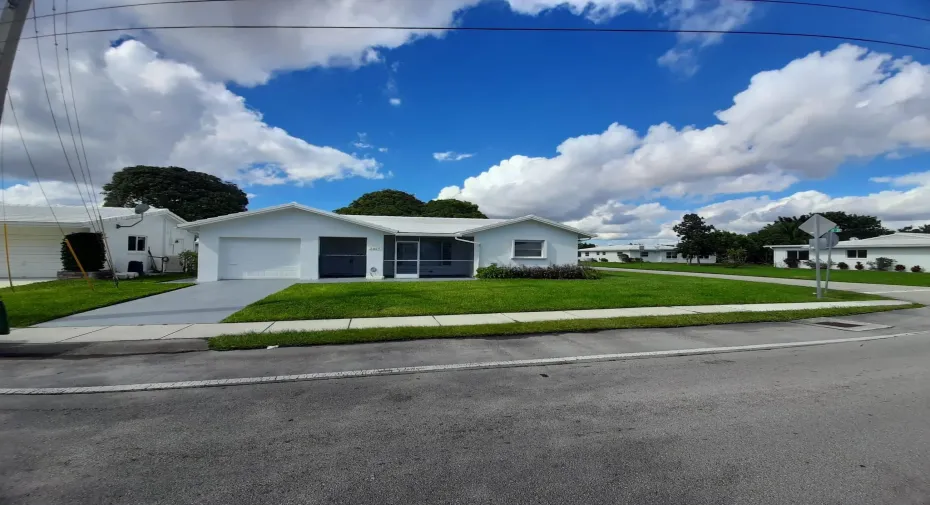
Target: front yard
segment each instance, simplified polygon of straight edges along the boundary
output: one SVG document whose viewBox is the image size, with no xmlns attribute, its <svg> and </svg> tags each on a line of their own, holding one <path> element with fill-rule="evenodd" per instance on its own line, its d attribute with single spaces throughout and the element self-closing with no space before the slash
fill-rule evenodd
<svg viewBox="0 0 930 505">
<path fill-rule="evenodd" d="M 18 286 L 13 290 L 6 288 L 0 289 L 0 296 L 6 307 L 11 327 L 24 327 L 94 309 L 186 287 L 193 284 L 181 283 L 164 283 L 165 281 L 191 277 L 190 275 L 177 275 L 153 276 L 137 279 L 120 281 L 119 288 L 115 287 L 112 281 L 94 280 L 92 291 L 84 280 L 58 280 Z"/>
<path fill-rule="evenodd" d="M 591 266 L 636 269 L 689 272 L 746 276 L 769 277 L 808 280 L 814 280 L 816 273 L 812 268 L 777 268 L 773 266 L 761 265 L 749 265 L 733 268 L 718 264 L 706 265 L 671 263 L 646 263 L 592 262 Z M 919 273 L 905 272 L 857 270 L 831 270 L 829 280 L 839 282 L 915 286 L 930 286 L 930 274 L 923 272 Z"/>
<path fill-rule="evenodd" d="M 373 282 L 317 284 L 313 283 L 297 284 L 252 304 L 226 318 L 224 322 L 273 321 L 317 319 L 456 314 L 688 305 L 809 302 L 816 301 L 812 288 L 703 278 L 667 276 L 646 276 L 634 273 L 606 272 L 601 280 L 529 280 L 525 279 L 430 282 Z M 824 301 L 868 300 L 880 297 L 832 290 Z"/>
</svg>

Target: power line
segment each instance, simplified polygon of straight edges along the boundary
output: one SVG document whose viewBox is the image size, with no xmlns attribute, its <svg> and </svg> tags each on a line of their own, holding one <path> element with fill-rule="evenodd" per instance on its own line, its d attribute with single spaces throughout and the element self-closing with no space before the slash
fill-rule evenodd
<svg viewBox="0 0 930 505">
<path fill-rule="evenodd" d="M 40 46 L 38 38 L 38 33 L 37 24 L 34 19 L 34 27 L 36 34 L 36 43 L 38 58 L 39 70 L 41 75 L 50 112 L 57 135 L 69 170 L 73 178 L 79 197 L 90 221 L 92 224 L 94 221 L 88 209 L 75 174 L 70 160 L 68 156 L 54 112 L 46 79 L 44 67 L 42 60 Z M 33 12 L 35 15 L 35 3 L 33 3 Z M 55 35 L 57 38 L 57 30 Z"/>
<path fill-rule="evenodd" d="M 773 36 L 826 39 L 878 44 L 930 51 L 930 46 L 926 46 L 851 36 L 813 33 L 736 30 L 708 30 L 686 29 L 615 28 L 599 27 L 588 28 L 574 27 L 506 27 L 484 26 L 460 27 L 415 26 L 322 25 L 172 25 L 168 26 L 153 26 L 91 29 L 67 32 L 67 35 L 104 33 L 126 31 L 141 31 L 202 29 L 237 29 L 241 30 L 264 29 L 336 30 L 380 30 L 403 31 L 453 31 L 476 32 L 557 32 L 647 34 L 683 34 Z M 53 36 L 48 34 L 38 35 L 23 38 L 23 39 L 44 38 Z"/>
<path fill-rule="evenodd" d="M 930 18 L 897 12 L 855 7 L 850 6 L 793 0 L 734 0 L 747 3 L 762 3 L 798 6 L 852 11 L 929 22 Z M 230 3 L 244 1 L 258 1 L 256 0 L 160 0 L 151 2 L 142 2 L 103 6 L 68 11 L 64 14 L 74 14 L 126 8 L 144 7 L 166 5 L 189 4 Z M 52 14 L 38 16 L 39 19 L 52 16 Z"/>
<path fill-rule="evenodd" d="M 77 142 L 71 120 L 68 104 L 67 104 L 64 90 L 59 49 L 57 35 L 57 17 L 52 17 L 56 65 L 61 92 L 61 97 L 66 116 L 74 150 L 82 177 L 84 183 L 85 189 L 88 193 L 89 200 L 91 191 L 88 185 L 87 177 L 85 173 L 83 163 L 77 148 Z M 52 7 L 53 13 L 57 12 L 56 4 L 56 0 L 52 0 Z M 92 230 L 96 228 L 95 223 L 92 218 L 91 225 Z"/>
</svg>

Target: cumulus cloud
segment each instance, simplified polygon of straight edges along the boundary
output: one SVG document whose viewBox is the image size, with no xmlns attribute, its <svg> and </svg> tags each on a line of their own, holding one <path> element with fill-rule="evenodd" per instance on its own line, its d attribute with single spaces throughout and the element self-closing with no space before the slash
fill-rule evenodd
<svg viewBox="0 0 930 505">
<path fill-rule="evenodd" d="M 399 107 L 402 103 L 402 99 L 394 97 L 396 98 L 390 98 L 389 101 L 390 104 L 395 107 Z"/>
<path fill-rule="evenodd" d="M 46 195 L 51 205 L 78 205 L 91 204 L 92 198 L 87 192 L 87 188 L 82 183 L 80 197 L 73 182 L 55 181 L 45 181 L 40 184 L 33 182 L 15 184 L 0 190 L 0 197 L 5 204 L 33 205 L 47 206 Z M 90 190 L 99 196 L 100 188 Z"/>
<path fill-rule="evenodd" d="M 380 165 L 375 159 L 356 157 L 331 147 L 314 145 L 264 121 L 260 112 L 248 107 L 243 98 L 231 92 L 224 84 L 209 80 L 193 66 L 162 57 L 139 40 L 129 40 L 112 48 L 105 40 L 95 47 L 72 47 L 73 77 L 77 108 L 93 181 L 105 183 L 113 172 L 127 165 L 175 165 L 206 172 L 246 185 L 300 184 L 350 177 L 381 178 Z M 42 180 L 67 181 L 72 177 L 62 152 L 44 93 L 40 70 L 33 41 L 23 41 L 10 87 L 22 133 Z M 72 109 L 67 71 L 59 81 L 54 55 L 55 47 L 50 39 L 42 39 L 43 58 L 55 116 L 65 139 L 66 149 L 75 172 L 80 168 L 70 132 L 75 120 L 71 110 L 71 129 L 60 98 L 63 92 Z M 8 179 L 34 180 L 11 114 L 5 114 L 2 128 Z"/>
<path fill-rule="evenodd" d="M 434 159 L 441 162 L 450 161 L 460 161 L 474 156 L 474 153 L 457 153 L 453 151 L 448 151 L 446 152 L 439 152 L 433 153 Z"/>
<path fill-rule="evenodd" d="M 926 151 L 930 146 L 930 67 L 905 58 L 898 58 L 845 44 L 827 53 L 814 52 L 779 69 L 761 72 L 753 76 L 747 88 L 736 95 L 730 108 L 716 112 L 717 123 L 701 128 L 686 126 L 677 128 L 667 123 L 652 125 L 642 134 L 615 122 L 603 132 L 569 138 L 557 147 L 555 157 L 512 156 L 458 186 L 443 187 L 438 198 L 458 198 L 476 203 L 489 216 L 511 216 L 535 213 L 566 221 L 584 219 L 607 202 L 631 200 L 657 194 L 671 196 L 732 194 L 786 189 L 797 180 L 830 176 L 842 162 L 868 159 L 885 153 Z"/>
</svg>

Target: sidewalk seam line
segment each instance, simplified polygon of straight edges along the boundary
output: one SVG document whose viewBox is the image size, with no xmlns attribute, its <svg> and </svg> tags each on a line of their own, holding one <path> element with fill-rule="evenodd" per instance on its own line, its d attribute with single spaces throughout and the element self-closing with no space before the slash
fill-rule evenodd
<svg viewBox="0 0 930 505">
<path fill-rule="evenodd" d="M 162 340 L 165 339 L 171 335 L 172 335 L 179 332 L 192 326 L 194 326 L 194 323 L 190 323 L 192 324 L 187 324 L 187 325 L 174 331 L 162 336 L 162 337 L 158 338 L 158 340 Z"/>
<path fill-rule="evenodd" d="M 78 335 L 75 335 L 66 339 L 56 342 L 54 343 L 63 343 L 73 339 L 76 338 L 87 335 L 109 328 L 113 326 L 104 326 L 102 327 L 98 327 L 97 329 L 89 331 L 85 333 L 82 333 Z"/>
</svg>

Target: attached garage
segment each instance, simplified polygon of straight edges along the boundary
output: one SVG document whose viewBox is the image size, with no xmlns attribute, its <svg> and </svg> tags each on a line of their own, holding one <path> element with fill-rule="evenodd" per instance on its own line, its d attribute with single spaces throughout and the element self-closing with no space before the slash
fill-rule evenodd
<svg viewBox="0 0 930 505">
<path fill-rule="evenodd" d="M 366 277 L 367 261 L 367 239 L 351 237 L 320 237 L 319 274 L 321 278 L 339 278 Z"/>
<path fill-rule="evenodd" d="M 300 239 L 266 238 L 220 238 L 219 258 L 220 262 L 220 279 L 300 279 Z"/>
<path fill-rule="evenodd" d="M 57 227 L 30 227 L 8 226 L 8 239 L 10 251 L 10 273 L 13 278 L 37 278 L 54 277 L 57 271 L 61 270 L 61 259 L 60 254 L 63 235 Z M 8 277 L 3 240 L 0 237 L 0 276 Z M 81 231 L 85 229 L 64 229 L 65 233 Z"/>
</svg>

